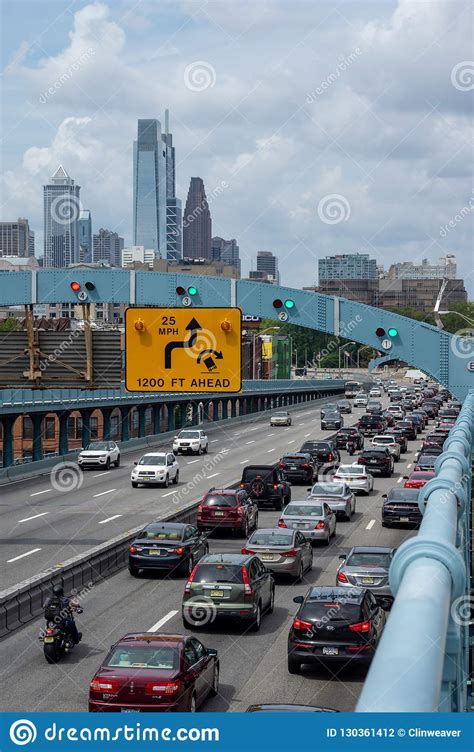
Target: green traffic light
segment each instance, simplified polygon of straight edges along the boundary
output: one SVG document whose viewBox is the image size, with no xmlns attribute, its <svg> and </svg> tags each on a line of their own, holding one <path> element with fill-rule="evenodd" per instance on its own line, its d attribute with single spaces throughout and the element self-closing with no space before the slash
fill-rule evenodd
<svg viewBox="0 0 474 752">
<path fill-rule="evenodd" d="M 198 292 L 197 288 L 193 286 L 189 286 L 191 287 L 188 287 L 188 294 L 191 296 L 195 296 Z"/>
<path fill-rule="evenodd" d="M 287 309 L 291 309 L 294 308 L 295 304 L 294 300 L 288 299 L 286 301 L 285 299 L 284 305 Z"/>
<path fill-rule="evenodd" d="M 388 336 L 391 337 L 396 337 L 398 334 L 398 330 L 395 328 L 389 328 L 388 331 Z"/>
</svg>

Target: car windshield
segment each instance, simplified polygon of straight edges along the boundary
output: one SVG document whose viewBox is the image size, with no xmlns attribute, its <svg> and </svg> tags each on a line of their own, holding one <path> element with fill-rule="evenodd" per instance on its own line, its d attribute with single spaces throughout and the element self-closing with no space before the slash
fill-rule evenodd
<svg viewBox="0 0 474 752">
<path fill-rule="evenodd" d="M 303 505 L 295 503 L 290 503 L 286 508 L 284 514 L 286 516 L 311 516 L 320 517 L 323 513 L 322 506 L 317 504 L 313 505 Z"/>
<path fill-rule="evenodd" d="M 382 449 L 368 449 L 363 451 L 363 456 L 369 456 L 375 457 L 386 456 L 386 452 Z"/>
<path fill-rule="evenodd" d="M 276 532 L 260 532 L 258 531 L 253 534 L 249 540 L 249 544 L 253 545 L 272 546 L 288 546 L 292 545 L 293 535 L 292 533 Z"/>
<path fill-rule="evenodd" d="M 109 447 L 109 445 L 105 442 L 92 442 L 87 446 L 87 450 L 96 450 L 107 451 Z"/>
<path fill-rule="evenodd" d="M 394 439 L 392 437 L 386 436 L 377 436 L 372 440 L 376 443 L 381 444 L 392 444 L 394 443 Z"/>
<path fill-rule="evenodd" d="M 274 412 L 274 417 L 288 417 L 288 413 L 286 412 L 276 412 L 275 414 Z"/>
<path fill-rule="evenodd" d="M 344 494 L 344 486 L 340 484 L 332 483 L 317 483 L 312 486 L 311 493 L 313 495 L 322 495 L 339 496 Z"/>
<path fill-rule="evenodd" d="M 157 648 L 150 645 L 129 645 L 116 647 L 106 661 L 105 665 L 112 667 L 122 667 L 152 669 L 163 669 L 174 670 L 179 667 L 179 653 L 177 647 L 161 645 Z"/>
<path fill-rule="evenodd" d="M 202 503 L 203 505 L 208 506 L 214 506 L 233 507 L 237 505 L 238 503 L 237 497 L 233 495 L 223 495 L 215 495 L 206 497 Z"/>
<path fill-rule="evenodd" d="M 221 563 L 204 563 L 199 565 L 196 573 L 193 579 L 193 583 L 230 583 L 243 584 L 242 570 L 242 566 L 238 565 Z"/>
<path fill-rule="evenodd" d="M 411 489 L 405 489 L 402 488 L 398 489 L 393 489 L 389 492 L 387 497 L 387 501 L 417 501 L 418 497 L 418 491 Z"/>
<path fill-rule="evenodd" d="M 141 532 L 138 537 L 141 539 L 168 541 L 182 541 L 182 529 L 164 527 L 161 525 L 155 524 L 157 525 L 150 525 Z"/>
<path fill-rule="evenodd" d="M 326 451 L 324 452 L 331 451 L 331 447 L 328 443 L 322 442 L 305 442 L 301 449 L 302 452 L 306 450 L 313 452 L 317 451 L 319 452 Z"/>
<path fill-rule="evenodd" d="M 178 436 L 179 439 L 199 439 L 199 431 L 195 431 L 185 430 L 186 431 L 181 431 Z"/>
<path fill-rule="evenodd" d="M 337 474 L 347 475 L 351 476 L 352 475 L 356 475 L 365 474 L 365 467 L 358 465 L 351 465 L 349 466 L 340 466 L 337 470 Z"/>
<path fill-rule="evenodd" d="M 431 472 L 413 472 L 410 477 L 410 479 L 421 480 L 429 480 L 433 477 L 433 473 Z"/>
<path fill-rule="evenodd" d="M 391 556 L 389 553 L 375 552 L 358 552 L 352 554 L 345 562 L 347 566 L 369 568 L 379 568 L 388 569 L 391 562 Z"/>
<path fill-rule="evenodd" d="M 357 429 L 353 428 L 343 428 L 345 429 L 340 429 L 337 435 L 340 436 L 344 436 L 355 435 L 358 433 Z"/>
<path fill-rule="evenodd" d="M 154 466 L 161 466 L 166 464 L 166 455 L 154 455 L 152 456 L 145 456 L 140 459 L 139 465 Z"/>
<path fill-rule="evenodd" d="M 326 623 L 329 621 L 345 621 L 351 623 L 355 623 L 361 620 L 360 615 L 360 606 L 355 604 L 345 603 L 341 595 L 341 601 L 336 600 L 320 601 L 307 601 L 299 614 L 302 619 L 308 618 L 315 621 L 320 621 Z"/>
</svg>

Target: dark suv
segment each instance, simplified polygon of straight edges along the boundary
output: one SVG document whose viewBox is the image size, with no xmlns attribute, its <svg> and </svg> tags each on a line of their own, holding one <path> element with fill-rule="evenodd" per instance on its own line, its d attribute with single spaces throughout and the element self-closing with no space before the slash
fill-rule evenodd
<svg viewBox="0 0 474 752">
<path fill-rule="evenodd" d="M 387 426 L 386 420 L 380 415 L 363 414 L 358 422 L 358 428 L 363 436 L 372 436 L 378 434 L 383 434 Z"/>
<path fill-rule="evenodd" d="M 335 441 L 331 440 L 320 441 L 316 440 L 309 440 L 304 442 L 304 443 L 299 451 L 310 453 L 317 464 L 317 469 L 325 468 L 337 468 L 340 462 L 340 455 L 339 451 L 336 447 Z"/>
<path fill-rule="evenodd" d="M 211 488 L 204 496 L 198 507 L 197 518 L 197 526 L 199 530 L 214 530 L 223 528 L 239 532 L 244 538 L 248 537 L 249 531 L 256 529 L 258 525 L 258 506 L 254 500 L 250 498 L 246 491 L 237 489 L 219 489 Z"/>
<path fill-rule="evenodd" d="M 308 453 L 299 452 L 297 453 L 284 455 L 281 459 L 279 465 L 283 478 L 292 483 L 300 483 L 305 484 L 312 483 L 317 477 L 318 470 L 316 461 L 313 459 L 312 455 Z"/>
<path fill-rule="evenodd" d="M 357 459 L 359 465 L 365 465 L 367 469 L 370 473 L 377 472 L 387 477 L 391 476 L 394 470 L 394 459 L 387 448 L 381 447 L 364 449 Z"/>
<path fill-rule="evenodd" d="M 422 519 L 422 515 L 420 511 L 418 503 L 419 489 L 394 487 L 390 490 L 388 494 L 383 494 L 382 519 L 382 526 L 387 527 L 395 523 L 399 523 L 420 526 Z"/>
<path fill-rule="evenodd" d="M 356 449 L 362 449 L 364 446 L 364 438 L 363 436 L 357 427 L 347 427 L 339 430 L 336 435 L 335 442 L 337 449 L 341 448 L 346 449 L 348 440 L 351 439 L 355 443 Z"/>
<path fill-rule="evenodd" d="M 291 500 L 291 492 L 290 485 L 283 477 L 278 467 L 266 465 L 249 465 L 244 468 L 240 485 L 240 488 L 246 491 L 250 497 L 256 501 L 259 507 L 266 505 L 271 505 L 276 510 L 282 510 Z"/>
</svg>

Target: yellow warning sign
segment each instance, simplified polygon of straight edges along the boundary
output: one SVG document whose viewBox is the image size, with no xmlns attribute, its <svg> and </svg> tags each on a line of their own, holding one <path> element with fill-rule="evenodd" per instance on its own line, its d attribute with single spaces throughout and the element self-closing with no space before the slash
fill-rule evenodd
<svg viewBox="0 0 474 752">
<path fill-rule="evenodd" d="M 241 327 L 242 313 L 239 308 L 147 308 L 128 308 L 125 313 L 125 383 L 127 391 L 160 392 L 239 392 L 241 388 Z"/>
</svg>

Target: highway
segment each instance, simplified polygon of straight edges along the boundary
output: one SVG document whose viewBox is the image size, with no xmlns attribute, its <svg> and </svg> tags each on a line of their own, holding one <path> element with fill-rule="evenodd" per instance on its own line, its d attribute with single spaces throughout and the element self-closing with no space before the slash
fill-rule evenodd
<svg viewBox="0 0 474 752">
<path fill-rule="evenodd" d="M 342 711 L 353 711 L 364 680 L 364 672 L 350 670 L 315 670 L 296 677 L 288 674 L 286 641 L 291 618 L 297 607 L 292 600 L 295 595 L 303 594 L 310 584 L 334 584 L 340 553 L 347 552 L 352 545 L 383 545 L 396 546 L 415 533 L 410 530 L 381 528 L 381 495 L 394 485 L 403 483 L 403 477 L 413 464 L 415 451 L 420 443 L 421 437 L 409 444 L 409 450 L 395 466 L 395 472 L 391 479 L 376 479 L 374 492 L 367 497 L 357 497 L 357 511 L 350 522 L 338 521 L 336 537 L 328 548 L 315 546 L 313 571 L 307 573 L 302 584 L 296 585 L 284 579 L 277 580 L 275 612 L 263 618 L 260 633 L 247 632 L 240 628 L 215 623 L 195 631 L 206 646 L 218 648 L 221 666 L 221 684 L 218 696 L 207 701 L 201 708 L 206 711 L 241 711 L 254 702 L 292 702 L 326 706 Z M 5 639 L 0 646 L 3 685 L 9 687 L 0 701 L 0 711 L 16 711 L 22 707 L 34 711 L 87 711 L 88 684 L 95 670 L 111 644 L 126 633 L 136 631 L 184 631 L 180 615 L 181 597 L 184 585 L 183 577 L 167 577 L 159 574 L 135 579 L 125 570 L 93 587 L 82 601 L 84 612 L 77 620 L 85 638 L 69 657 L 56 666 L 46 664 L 37 634 L 44 621 L 39 619 Z M 234 429 L 242 432 L 235 447 L 226 434 L 224 442 L 219 441 L 219 449 L 230 446 L 231 454 L 225 458 L 218 484 L 235 479 L 239 476 L 239 463 L 265 457 L 275 459 L 286 449 L 296 449 L 306 435 L 319 436 L 319 411 L 316 407 L 298 411 L 298 418 L 290 429 L 270 429 L 267 416 L 251 425 Z M 221 539 L 214 537 L 210 539 L 211 552 L 239 550 L 243 541 L 229 535 Z M 279 514 L 271 511 L 260 511 L 259 527 L 275 524 Z M 293 486 L 293 499 L 305 499 L 305 486 Z M 127 478 L 127 487 L 117 509 L 125 509 L 130 491 Z M 132 524 L 147 516 L 144 509 L 138 514 L 127 513 Z M 109 507 L 101 513 L 111 515 L 114 508 Z M 351 461 L 344 452 L 341 461 Z M 111 535 L 118 530 L 110 524 Z"/>
</svg>

